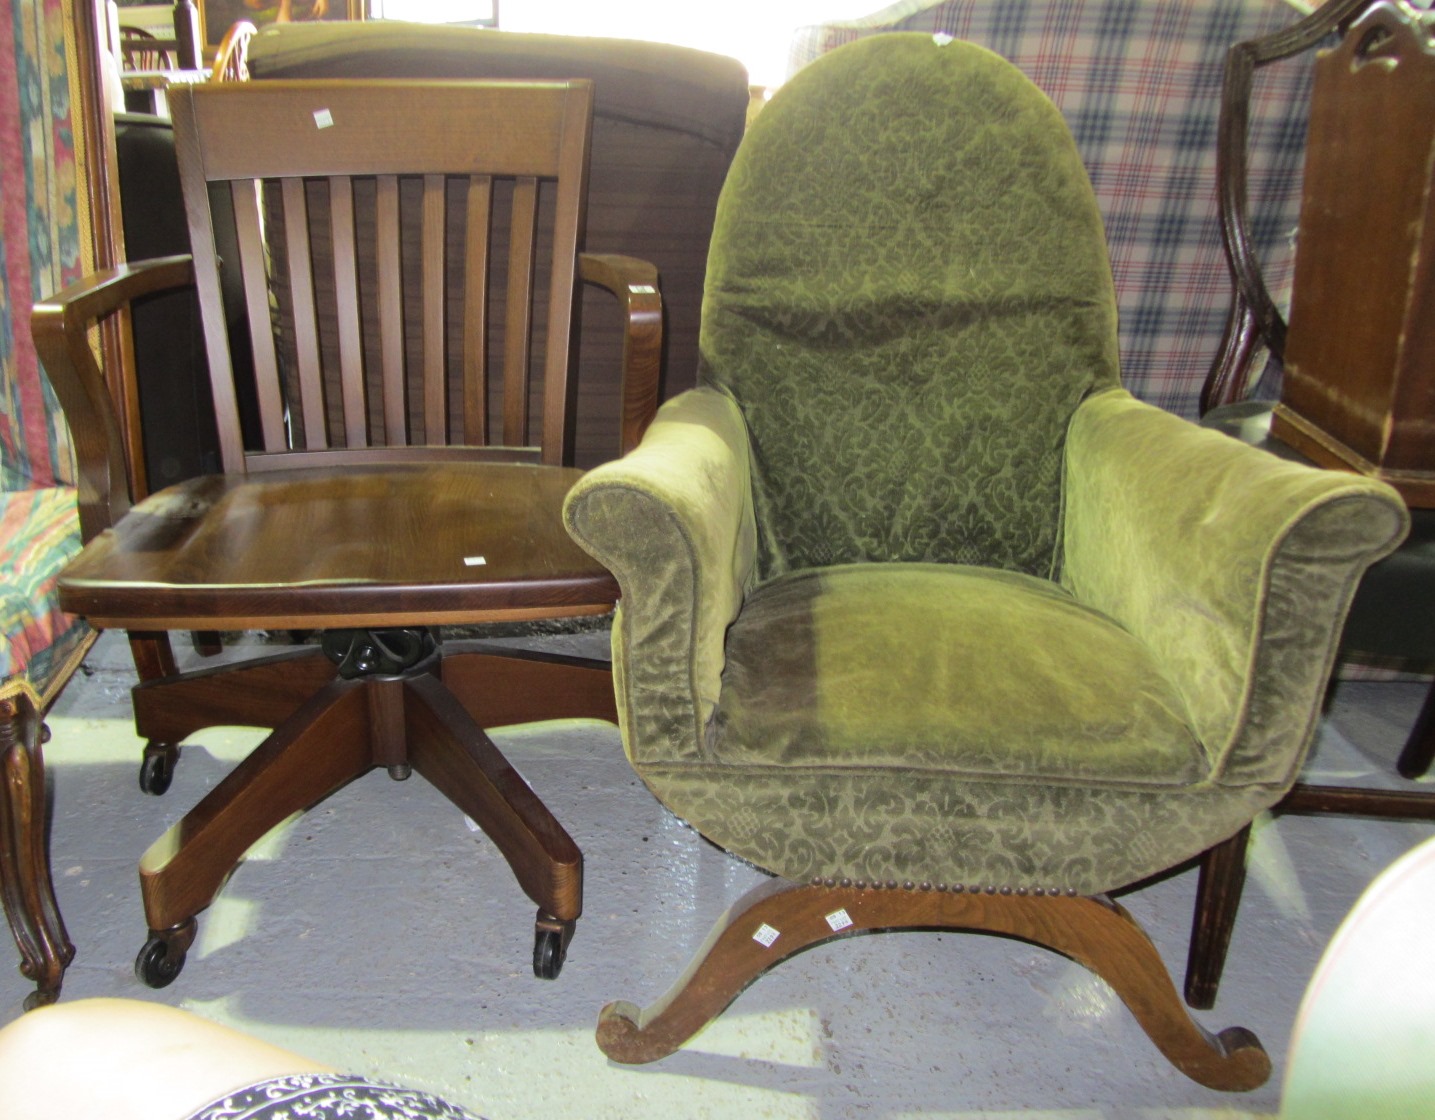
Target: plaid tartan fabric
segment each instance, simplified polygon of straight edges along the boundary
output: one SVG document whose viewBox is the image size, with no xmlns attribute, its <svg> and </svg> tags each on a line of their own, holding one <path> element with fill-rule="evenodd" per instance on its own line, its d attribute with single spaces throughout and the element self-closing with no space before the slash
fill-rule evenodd
<svg viewBox="0 0 1435 1120">
<path fill-rule="evenodd" d="M 67 487 L 0 493 L 0 625 L 0 681 L 25 676 L 39 703 L 47 701 L 53 688 L 61 683 L 76 652 L 83 647 L 90 632 L 84 621 L 60 611 L 57 599 L 57 581 L 62 568 L 80 551 L 79 524 L 75 490 Z"/>
<path fill-rule="evenodd" d="M 829 50 L 866 35 L 898 30 L 939 32 L 986 46 L 1019 66 L 1062 110 L 1087 166 L 1104 218 L 1118 297 L 1123 380 L 1139 398 L 1194 418 L 1202 385 L 1220 342 L 1232 290 L 1220 236 L 1215 173 L 1216 135 L 1225 58 L 1229 46 L 1289 26 L 1302 13 L 1286 0 L 946 0 L 940 3 L 906 0 L 863 19 L 799 29 L 793 41 L 789 68 L 794 71 Z M 1307 57 L 1264 68 L 1257 74 L 1251 109 L 1249 187 L 1254 239 L 1273 297 L 1283 306 L 1289 294 L 1308 109 L 1311 58 Z"/>
</svg>

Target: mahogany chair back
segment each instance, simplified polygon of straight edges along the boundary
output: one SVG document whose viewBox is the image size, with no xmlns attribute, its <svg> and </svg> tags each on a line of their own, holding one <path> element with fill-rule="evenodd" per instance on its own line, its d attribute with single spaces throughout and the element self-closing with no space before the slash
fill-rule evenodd
<svg viewBox="0 0 1435 1120">
<path fill-rule="evenodd" d="M 212 84 L 174 90 L 172 106 L 224 471 L 267 471 L 323 461 L 342 464 L 419 459 L 489 458 L 557 464 L 567 462 L 571 428 L 570 348 L 578 253 L 582 243 L 592 94 L 590 82 L 312 81 Z M 242 424 L 221 299 L 220 273 L 239 269 L 253 344 L 258 424 Z M 226 183 L 232 199 L 238 260 L 220 259 L 210 185 Z M 456 230 L 464 259 L 457 283 L 445 257 Z M 401 244 L 406 215 L 417 215 L 418 245 Z M 544 321 L 542 353 L 532 352 L 534 319 Z M 283 270 L 287 299 L 274 300 L 276 270 Z M 319 342 L 326 329 L 338 341 L 332 354 Z M 450 344 L 450 319 L 460 328 L 461 344 Z M 338 377 L 325 378 L 325 362 L 337 362 Z"/>
<path fill-rule="evenodd" d="M 173 38 L 161 38 L 145 28 L 128 25 L 119 25 L 121 63 L 124 70 L 136 71 L 170 69 L 177 66 L 177 44 Z"/>
</svg>

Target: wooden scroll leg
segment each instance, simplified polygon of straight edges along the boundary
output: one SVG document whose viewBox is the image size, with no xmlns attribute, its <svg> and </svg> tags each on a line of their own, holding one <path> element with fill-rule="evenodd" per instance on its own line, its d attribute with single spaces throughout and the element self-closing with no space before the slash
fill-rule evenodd
<svg viewBox="0 0 1435 1120">
<path fill-rule="evenodd" d="M 887 889 L 790 884 L 778 881 L 762 885 L 737 903 L 719 922 L 691 966 L 668 993 L 646 1010 L 624 1002 L 609 1004 L 599 1016 L 598 1046 L 614 1061 L 640 1064 L 669 1055 L 720 1013 L 756 977 L 798 951 L 834 937 L 885 929 L 953 928 L 1015 936 L 1060 952 L 1093 970 L 1114 988 L 1154 1043 L 1179 1070 L 1205 1086 L 1225 1090 L 1250 1090 L 1265 1082 L 1271 1062 L 1251 1032 L 1232 1027 L 1213 1038 L 1190 1019 L 1152 943 L 1123 909 L 1105 900 L 1081 896 L 988 893 L 980 889 Z"/>
<path fill-rule="evenodd" d="M 21 956 L 21 973 L 36 984 L 36 990 L 24 1001 L 26 1010 L 53 1002 L 58 998 L 65 969 L 76 953 L 69 940 L 56 903 L 49 866 L 40 718 L 25 698 L 14 696 L 0 699 L 0 808 L 0 899 Z"/>
</svg>

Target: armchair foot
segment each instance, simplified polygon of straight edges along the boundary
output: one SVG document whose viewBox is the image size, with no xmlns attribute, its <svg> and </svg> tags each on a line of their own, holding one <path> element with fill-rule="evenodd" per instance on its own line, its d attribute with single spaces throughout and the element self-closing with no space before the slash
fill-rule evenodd
<svg viewBox="0 0 1435 1120">
<path fill-rule="evenodd" d="M 598 1046 L 614 1061 L 633 1064 L 655 1061 L 675 1051 L 726 1008 L 749 983 L 794 953 L 833 938 L 883 930 L 952 928 L 1017 937 L 1057 951 L 1092 970 L 1111 985 L 1161 1052 L 1183 1073 L 1207 1087 L 1231 1091 L 1251 1090 L 1266 1082 L 1271 1061 L 1252 1032 L 1236 1026 L 1212 1037 L 1190 1018 L 1152 943 L 1125 910 L 1103 898 L 1030 892 L 1000 893 L 994 888 L 803 885 L 776 880 L 751 891 L 721 918 L 691 965 L 670 991 L 647 1009 L 620 1000 L 604 1007 L 597 1028 Z"/>
</svg>

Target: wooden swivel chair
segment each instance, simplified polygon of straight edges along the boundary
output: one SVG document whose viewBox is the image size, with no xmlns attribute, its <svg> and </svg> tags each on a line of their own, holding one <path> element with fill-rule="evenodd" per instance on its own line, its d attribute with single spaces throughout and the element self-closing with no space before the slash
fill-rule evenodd
<svg viewBox="0 0 1435 1120">
<path fill-rule="evenodd" d="M 439 626 L 600 614 L 616 601 L 616 582 L 564 536 L 559 505 L 580 472 L 564 465 L 571 425 L 569 340 L 574 290 L 579 278 L 612 288 L 626 313 L 625 446 L 635 443 L 655 396 L 661 315 L 654 270 L 634 260 L 580 254 L 591 103 L 590 83 L 354 82 L 215 84 L 176 90 L 173 109 L 193 255 L 124 267 L 84 281 L 35 308 L 35 338 L 64 405 L 85 470 L 79 505 L 86 524 L 103 529 L 62 577 L 61 604 L 102 628 L 122 627 L 140 638 L 164 630 L 322 630 L 322 644 L 256 662 L 142 680 L 133 697 L 139 734 L 169 744 L 212 724 L 273 727 L 273 734 L 145 854 L 139 870 L 150 937 L 136 962 L 138 976 L 155 987 L 172 981 L 195 934 L 195 921 L 249 846 L 274 825 L 378 765 L 398 779 L 418 770 L 489 834 L 538 908 L 534 971 L 555 977 L 581 907 L 581 852 L 481 729 L 547 718 L 615 716 L 605 663 L 440 644 Z M 87 326 L 126 300 L 192 277 L 199 291 L 224 473 L 185 480 L 130 507 L 109 395 L 84 339 Z M 245 446 L 231 376 L 219 274 L 238 269 L 247 300 L 262 427 Z M 275 351 L 266 268 L 264 198 L 286 211 L 288 279 L 300 325 L 297 352 Z M 340 296 L 342 423 L 331 426 L 324 404 L 312 292 L 322 275 Z M 226 184 L 235 213 L 238 259 L 218 258 L 209 187 Z M 446 225 L 465 229 L 464 290 L 446 289 L 442 255 Z M 332 255 L 321 261 L 309 252 L 308 202 L 321 196 L 329 208 Z M 403 210 L 422 210 L 422 244 L 406 256 L 396 240 Z M 448 315 L 463 319 L 465 345 L 456 353 L 441 345 Z M 377 241 L 375 273 L 356 269 L 356 240 Z M 546 318 L 546 352 L 529 354 L 530 329 L 536 313 Z M 294 367 L 302 393 L 283 397 L 281 369 Z M 495 230 L 509 227 L 505 260 L 488 251 Z M 366 362 L 381 370 L 381 392 L 366 393 Z M 381 327 L 373 339 L 359 329 L 369 306 Z"/>
<path fill-rule="evenodd" d="M 1233 278 L 1233 298 L 1226 333 L 1202 393 L 1203 424 L 1291 458 L 1294 450 L 1269 438 L 1274 402 L 1250 398 L 1258 357 L 1267 352 L 1279 364 L 1290 341 L 1288 322 L 1270 294 L 1252 246 L 1250 209 L 1246 184 L 1248 107 L 1255 69 L 1330 45 L 1352 25 L 1378 4 L 1371 0 L 1333 0 L 1279 34 L 1233 46 L 1228 59 L 1219 129 L 1218 176 L 1223 238 Z M 1435 509 L 1411 509 L 1412 529 L 1399 550 L 1368 569 L 1355 596 L 1342 637 L 1342 653 L 1435 663 Z M 1248 827 L 1202 856 L 1185 987 L 1187 1003 L 1206 1009 L 1214 1005 L 1245 878 Z M 1435 820 L 1435 791 L 1417 788 L 1388 790 L 1298 782 L 1272 811 L 1314 814 L 1345 814 L 1409 820 Z M 1432 684 L 1396 764 L 1398 774 L 1413 779 L 1424 775 L 1435 756 L 1435 688 Z M 1404 127 L 1394 117 L 1382 124 L 1390 136 L 1406 135 Z M 1376 304 L 1399 298 L 1393 291 L 1368 293 Z M 1407 105 L 1411 113 L 1429 113 L 1429 105 Z M 1392 9 L 1382 20 L 1400 19 Z M 1404 279 L 1391 273 L 1392 286 Z"/>
</svg>

